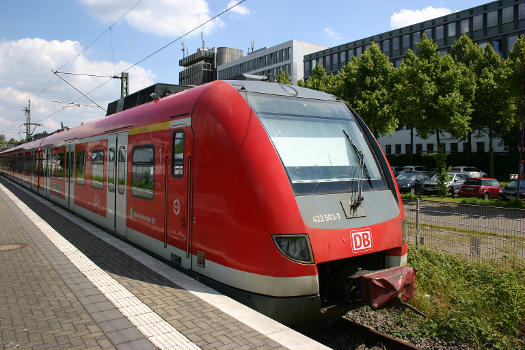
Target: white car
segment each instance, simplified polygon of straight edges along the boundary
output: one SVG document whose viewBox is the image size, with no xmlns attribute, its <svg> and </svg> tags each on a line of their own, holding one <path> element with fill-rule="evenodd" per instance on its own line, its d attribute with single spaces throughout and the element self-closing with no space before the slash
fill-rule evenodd
<svg viewBox="0 0 525 350">
<path fill-rule="evenodd" d="M 486 173 L 474 167 L 470 166 L 454 166 L 456 167 L 452 167 L 449 171 L 451 172 L 455 172 L 462 173 L 467 175 L 471 178 L 480 178 L 487 177 Z"/>
</svg>

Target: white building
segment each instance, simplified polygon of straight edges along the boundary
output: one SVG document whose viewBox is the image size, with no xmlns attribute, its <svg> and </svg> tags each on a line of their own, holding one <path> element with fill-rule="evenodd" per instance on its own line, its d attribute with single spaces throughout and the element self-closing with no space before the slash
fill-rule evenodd
<svg viewBox="0 0 525 350">
<path fill-rule="evenodd" d="M 293 84 L 295 84 L 304 77 L 304 69 L 303 64 L 304 56 L 313 52 L 326 49 L 328 47 L 315 44 L 295 40 L 291 40 L 271 47 L 266 47 L 249 53 L 241 58 L 224 64 L 217 67 L 218 79 L 223 80 L 232 79 L 243 73 L 265 76 L 273 75 L 277 76 L 281 69 L 288 74 Z"/>
<path fill-rule="evenodd" d="M 406 129 L 395 131 L 392 136 L 388 135 L 379 137 L 378 140 L 385 154 L 410 154 L 411 147 L 410 136 L 410 129 Z M 440 143 L 445 146 L 445 153 L 450 153 L 465 152 L 468 148 L 468 144 L 466 139 L 460 140 L 453 138 L 449 133 L 440 134 Z M 437 152 L 437 144 L 435 135 L 431 135 L 428 139 L 424 139 L 417 136 L 415 129 L 414 132 L 414 153 L 430 153 Z M 477 137 L 473 133 L 471 144 L 471 153 L 482 153 L 489 152 L 489 140 L 487 136 Z M 494 152 L 503 152 L 507 151 L 506 147 L 502 145 L 500 139 L 493 139 L 493 146 Z"/>
</svg>

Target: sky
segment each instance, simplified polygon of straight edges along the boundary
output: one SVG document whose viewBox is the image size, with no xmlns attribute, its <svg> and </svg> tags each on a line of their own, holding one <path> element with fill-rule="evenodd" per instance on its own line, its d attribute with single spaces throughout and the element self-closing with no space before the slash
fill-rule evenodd
<svg viewBox="0 0 525 350">
<path fill-rule="evenodd" d="M 190 55 L 203 45 L 208 48 L 225 46 L 240 49 L 246 54 L 253 40 L 255 49 L 275 45 L 294 39 L 331 47 L 483 4 L 488 1 L 468 0 L 367 0 L 333 0 L 324 2 L 304 0 L 47 0 L 0 0 L 0 134 L 17 140 L 25 138 L 25 109 L 31 99 L 31 122 L 41 124 L 30 129 L 35 133 L 56 131 L 62 125 L 72 127 L 103 117 L 108 103 L 120 98 L 120 80 L 82 75 L 53 74 L 54 71 L 112 77 L 126 70 L 129 74 L 130 93 L 156 83 L 178 84 L 179 60 L 183 57 L 181 42 Z"/>
</svg>

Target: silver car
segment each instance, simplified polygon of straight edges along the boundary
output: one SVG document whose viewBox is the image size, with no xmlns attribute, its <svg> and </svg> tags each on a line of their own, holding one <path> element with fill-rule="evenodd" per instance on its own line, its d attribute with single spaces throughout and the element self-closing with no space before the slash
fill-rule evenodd
<svg viewBox="0 0 525 350">
<path fill-rule="evenodd" d="M 480 178 L 487 177 L 486 173 L 474 167 L 470 166 L 455 166 L 450 169 L 450 172 L 455 172 L 462 173 L 467 175 L 471 178 Z"/>
<path fill-rule="evenodd" d="M 448 172 L 449 180 L 447 183 L 449 193 L 456 197 L 460 189 L 462 184 L 470 177 L 464 173 Z M 429 180 L 422 183 L 419 189 L 423 194 L 436 194 L 438 191 L 438 174 L 434 174 Z"/>
</svg>

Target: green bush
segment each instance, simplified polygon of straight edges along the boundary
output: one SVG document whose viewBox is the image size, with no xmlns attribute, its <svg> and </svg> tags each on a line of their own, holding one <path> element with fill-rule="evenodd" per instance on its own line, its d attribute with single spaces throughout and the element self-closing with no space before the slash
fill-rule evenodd
<svg viewBox="0 0 525 350">
<path fill-rule="evenodd" d="M 418 270 L 417 275 L 418 295 L 410 302 L 429 316 L 426 320 L 404 312 L 404 321 L 412 325 L 417 321 L 420 335 L 435 335 L 464 341 L 472 344 L 479 348 L 494 348 L 498 349 L 525 348 L 525 265 L 510 259 L 505 266 L 491 262 L 471 262 L 458 257 L 420 247 L 412 248 L 409 253 L 408 263 Z"/>
</svg>

